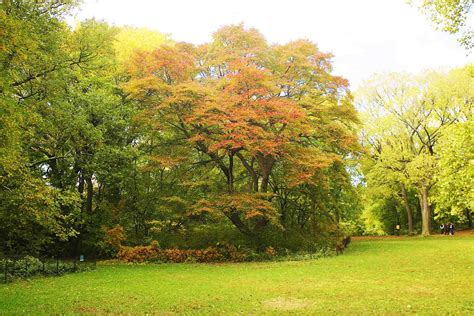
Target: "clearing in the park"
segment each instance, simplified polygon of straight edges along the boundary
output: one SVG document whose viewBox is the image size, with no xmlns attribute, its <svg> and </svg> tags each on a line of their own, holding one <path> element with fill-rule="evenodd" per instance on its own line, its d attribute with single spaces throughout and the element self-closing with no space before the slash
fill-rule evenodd
<svg viewBox="0 0 474 316">
<path fill-rule="evenodd" d="M 23 281 L 0 286 L 0 311 L 7 314 L 70 314 L 79 313 L 102 314 L 164 314 L 175 313 L 198 314 L 259 314 L 263 313 L 330 314 L 431 314 L 474 315 L 474 234 L 455 236 L 423 238 L 419 237 L 373 238 L 366 240 L 354 240 L 343 255 L 309 261 L 226 264 L 173 264 L 151 265 L 100 265 L 95 271 Z"/>
</svg>

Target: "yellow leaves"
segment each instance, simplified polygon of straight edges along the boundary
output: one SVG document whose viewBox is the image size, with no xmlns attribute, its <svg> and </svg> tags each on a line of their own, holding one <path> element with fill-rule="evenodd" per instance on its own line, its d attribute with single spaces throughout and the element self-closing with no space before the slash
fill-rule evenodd
<svg viewBox="0 0 474 316">
<path fill-rule="evenodd" d="M 169 84 L 186 81 L 192 79 L 192 75 L 195 70 L 194 59 L 192 52 L 188 44 L 177 44 L 173 46 L 164 45 L 157 49 L 151 52 L 139 51 L 135 54 L 128 70 L 129 74 L 134 78 L 141 78 L 151 76 L 158 78 L 164 83 Z"/>
<path fill-rule="evenodd" d="M 164 44 L 172 44 L 170 38 L 166 35 L 156 31 L 149 30 L 145 28 L 121 27 L 116 36 L 116 40 L 114 44 L 114 48 L 116 52 L 118 62 L 126 67 L 132 55 L 138 51 L 145 51 L 147 52 L 155 50 Z"/>
<path fill-rule="evenodd" d="M 172 120 L 181 120 L 184 122 L 190 122 L 194 121 L 194 117 L 201 111 L 207 108 L 211 104 L 213 103 L 212 99 L 212 95 L 206 87 L 201 86 L 194 82 L 186 82 L 167 86 L 163 91 L 166 93 L 162 98 L 161 102 L 154 106 L 154 110 L 157 111 L 162 110 L 167 115 L 174 116 Z"/>
<path fill-rule="evenodd" d="M 132 80 L 123 85 L 124 90 L 130 94 L 129 97 L 136 100 L 145 101 L 149 98 L 150 94 L 154 92 L 162 94 L 164 92 L 169 91 L 166 85 L 158 78 L 151 76 L 140 78 Z"/>
<path fill-rule="evenodd" d="M 188 161 L 187 157 L 183 156 L 173 155 L 172 151 L 167 153 L 169 154 L 155 155 L 149 157 L 149 161 L 145 168 L 168 168 L 170 169 L 184 163 Z"/>
<path fill-rule="evenodd" d="M 275 54 L 278 58 L 277 63 L 285 66 L 284 70 L 286 75 L 294 75 L 298 69 L 307 68 L 313 68 L 315 65 L 318 68 L 330 67 L 330 58 L 332 58 L 332 54 L 327 53 L 323 53 L 318 49 L 317 45 L 307 40 L 296 40 L 283 45 L 276 45 L 273 47 Z M 287 66 L 291 66 L 289 70 Z"/>
<path fill-rule="evenodd" d="M 243 57 L 251 59 L 256 59 L 257 56 L 264 52 L 267 47 L 266 41 L 262 34 L 257 30 L 253 28 L 247 29 L 244 28 L 243 24 L 231 25 L 222 27 L 213 34 L 213 41 L 209 46 L 209 57 L 217 64 L 228 62 Z"/>
<path fill-rule="evenodd" d="M 422 152 L 421 154 L 416 156 L 407 164 L 406 168 L 411 181 L 416 184 L 422 187 L 428 187 L 432 185 L 437 166 L 437 161 L 435 157 L 426 152 Z"/>
</svg>

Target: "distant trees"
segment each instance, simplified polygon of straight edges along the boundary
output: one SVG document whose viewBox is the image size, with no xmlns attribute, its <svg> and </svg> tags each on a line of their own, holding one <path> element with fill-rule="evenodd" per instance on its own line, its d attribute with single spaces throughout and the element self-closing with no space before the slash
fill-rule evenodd
<svg viewBox="0 0 474 316">
<path fill-rule="evenodd" d="M 439 215 L 441 218 L 450 216 L 454 216 L 462 220 L 467 222 L 469 227 L 472 227 L 472 213 L 474 209 L 474 168 L 473 164 L 474 158 L 474 122 L 472 120 L 454 125 L 447 128 L 444 135 L 440 138 L 439 151 L 438 174 L 436 175 L 438 183 L 436 190 L 436 194 L 434 201 L 440 209 Z"/>
<path fill-rule="evenodd" d="M 474 97 L 472 65 L 464 68 L 454 70 L 447 74 L 437 73 L 427 73 L 421 76 L 394 74 L 379 76 L 368 82 L 361 92 L 361 103 L 365 108 L 367 119 L 363 135 L 372 158 L 371 167 L 368 171 L 369 186 L 381 181 L 390 185 L 395 192 L 399 192 L 407 212 L 409 232 L 411 207 L 408 202 L 406 186 L 416 188 L 421 207 L 422 223 L 422 234 L 429 235 L 433 202 L 439 194 L 449 186 L 452 191 L 447 195 L 456 196 L 469 191 L 471 181 L 464 179 L 470 175 L 472 167 L 466 163 L 470 156 L 469 150 L 461 152 L 457 155 L 452 151 L 449 155 L 442 144 L 456 136 L 452 134 L 455 130 L 467 132 L 466 128 L 472 121 L 472 109 Z M 438 217 L 443 217 L 447 209 L 456 208 L 454 204 L 449 205 L 440 203 L 434 210 Z M 457 135 L 463 139 L 458 139 L 454 146 L 462 146 L 470 139 Z M 462 180 L 457 187 L 446 184 L 454 178 Z M 459 164 L 459 168 L 455 169 L 445 166 L 448 159 L 452 165 Z M 435 197 L 431 196 L 435 191 Z"/>
</svg>

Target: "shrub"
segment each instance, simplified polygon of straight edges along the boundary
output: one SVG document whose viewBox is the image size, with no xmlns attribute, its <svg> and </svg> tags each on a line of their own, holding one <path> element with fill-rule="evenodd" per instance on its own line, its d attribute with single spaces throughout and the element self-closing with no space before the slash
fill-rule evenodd
<svg viewBox="0 0 474 316">
<path fill-rule="evenodd" d="M 102 227 L 102 231 L 104 235 L 103 240 L 99 241 L 97 245 L 99 249 L 102 256 L 105 257 L 112 257 L 116 256 L 122 245 L 122 241 L 126 238 L 124 231 L 124 229 L 121 225 L 117 225 L 111 228 Z"/>
<path fill-rule="evenodd" d="M 207 263 L 216 262 L 223 262 L 227 261 L 238 262 L 245 261 L 246 257 L 245 253 L 233 246 L 219 245 L 216 247 L 210 247 L 201 250 L 197 249 L 179 249 L 175 248 L 165 249 L 160 249 L 157 243 L 153 243 L 149 246 L 123 247 L 119 250 L 117 257 L 121 260 L 127 262 L 139 263 L 146 262 L 168 262 L 172 263 L 195 262 Z"/>
<path fill-rule="evenodd" d="M 293 252 L 288 249 L 283 249 L 279 252 L 282 255 L 277 256 L 277 251 L 271 246 L 266 247 L 263 252 L 256 252 L 250 249 L 243 249 L 232 245 L 222 244 L 217 244 L 216 246 L 203 249 L 180 249 L 174 248 L 164 249 L 160 249 L 157 242 L 152 242 L 151 246 L 122 247 L 118 253 L 117 258 L 123 262 L 132 263 L 142 263 L 146 262 L 163 263 L 197 263 L 234 262 L 277 260 L 301 260 L 314 259 L 334 255 L 334 252 L 329 245 L 321 246 L 317 251 L 305 252 Z"/>
<path fill-rule="evenodd" d="M 273 247 L 269 246 L 270 247 L 266 247 L 264 253 L 265 251 L 265 253 L 268 257 L 272 257 L 276 255 L 276 252 Z"/>
</svg>

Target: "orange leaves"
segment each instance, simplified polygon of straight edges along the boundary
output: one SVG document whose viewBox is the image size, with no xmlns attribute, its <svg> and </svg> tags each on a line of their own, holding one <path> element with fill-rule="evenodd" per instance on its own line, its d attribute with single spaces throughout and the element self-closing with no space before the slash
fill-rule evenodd
<svg viewBox="0 0 474 316">
<path fill-rule="evenodd" d="M 207 138 L 203 135 L 199 133 L 189 137 L 188 140 L 188 141 L 192 143 L 195 142 L 197 143 L 204 142 Z"/>
<path fill-rule="evenodd" d="M 268 45 L 262 35 L 254 29 L 246 29 L 241 25 L 234 25 L 221 28 L 215 33 L 213 42 L 196 47 L 179 43 L 173 47 L 165 46 L 151 53 L 138 54 L 130 71 L 131 79 L 128 89 L 134 99 L 148 106 L 143 115 L 145 121 L 157 130 L 159 135 L 175 141 L 169 148 L 169 155 L 174 156 L 172 148 L 179 147 L 187 152 L 189 159 L 211 165 L 220 173 L 222 182 L 214 187 L 222 194 L 215 198 L 208 197 L 195 205 L 189 214 L 195 215 L 201 213 L 226 215 L 240 230 L 245 225 L 230 217 L 236 214 L 244 221 L 253 222 L 264 219 L 261 223 L 274 219 L 277 215 L 269 199 L 255 194 L 234 192 L 250 190 L 256 192 L 270 190 L 274 176 L 274 167 L 283 168 L 285 176 L 283 181 L 296 185 L 313 182 L 315 173 L 330 166 L 344 155 L 356 149 L 355 127 L 357 120 L 346 80 L 331 74 L 331 54 L 321 52 L 315 44 L 305 40 L 297 40 L 284 45 Z M 175 159 L 152 158 L 157 165 L 171 167 L 182 162 Z M 230 193 L 222 195 L 223 190 Z"/>
<path fill-rule="evenodd" d="M 300 104 L 299 99 L 312 91 L 320 95 L 334 94 L 333 98 L 337 99 L 337 93 L 348 85 L 344 79 L 330 75 L 331 66 L 330 61 L 331 55 L 319 51 L 316 45 L 306 40 L 299 40 L 283 45 L 268 46 L 260 33 L 253 29 L 247 30 L 241 24 L 222 28 L 214 34 L 214 43 L 196 48 L 191 45 L 181 44 L 172 47 L 165 46 L 153 52 L 137 54 L 131 73 L 133 78 L 129 84 L 129 89 L 133 96 L 139 96 L 140 101 L 148 96 L 153 107 L 146 117 L 154 117 L 153 111 L 161 113 L 158 120 L 168 122 L 192 144 L 204 144 L 209 151 L 214 152 L 221 150 L 243 150 L 253 154 L 284 156 L 288 144 L 296 141 L 302 137 L 310 137 L 314 126 L 308 111 Z M 348 145 L 352 140 L 348 137 L 340 137 Z"/>
<path fill-rule="evenodd" d="M 150 246 L 122 247 L 118 254 L 118 259 L 130 263 L 157 262 L 168 262 L 172 263 L 195 262 L 223 262 L 227 261 L 238 262 L 246 261 L 246 254 L 233 246 L 209 247 L 205 249 L 175 249 L 177 248 L 163 249 L 152 245 Z"/>
<path fill-rule="evenodd" d="M 125 235 L 123 226 L 117 225 L 116 226 L 108 229 L 104 228 L 106 234 L 105 237 L 104 242 L 115 249 L 116 250 L 120 249 L 122 241 L 125 240 Z"/>
<path fill-rule="evenodd" d="M 296 135 L 293 129 L 302 124 L 305 114 L 293 100 L 282 98 L 274 93 L 275 87 L 271 87 L 268 72 L 258 69 L 251 65 L 241 69 L 238 74 L 229 75 L 227 84 L 221 94 L 217 96 L 216 102 L 220 105 L 219 111 L 214 112 L 213 120 L 219 127 L 220 134 L 212 148 L 216 149 L 223 148 L 241 148 L 254 153 L 261 152 L 265 154 L 279 154 L 287 142 Z M 292 127 L 287 128 L 287 124 Z"/>
<path fill-rule="evenodd" d="M 200 212 L 205 213 L 218 215 L 219 214 L 224 214 L 229 215 L 236 212 L 243 215 L 243 218 L 248 219 L 266 218 L 271 220 L 276 216 L 276 212 L 269 199 L 270 194 L 258 193 L 235 193 L 231 194 L 222 194 L 218 196 L 214 196 L 209 199 L 199 201 L 193 208 L 192 214 L 196 214 Z"/>
<path fill-rule="evenodd" d="M 179 43 L 173 46 L 164 45 L 161 47 L 151 52 L 137 52 L 134 57 L 133 61 L 128 70 L 129 74 L 135 78 L 140 78 L 153 77 L 158 78 L 163 82 L 169 84 L 185 81 L 193 77 L 192 76 L 194 69 L 193 47 L 188 44 Z"/>
<path fill-rule="evenodd" d="M 207 214 L 211 216 L 215 216 L 219 217 L 221 215 L 220 210 L 217 209 L 214 204 L 213 201 L 206 199 L 201 199 L 187 212 L 187 216 L 191 216 L 203 214 Z"/>
<path fill-rule="evenodd" d="M 180 115 L 180 118 L 184 120 L 188 119 L 192 120 L 194 113 L 200 108 L 207 108 L 208 104 L 212 102 L 212 92 L 198 83 L 190 81 L 190 82 L 181 83 L 170 87 L 169 92 L 170 92 L 169 96 L 156 106 L 156 110 L 161 109 L 168 108 L 173 111 L 175 115 Z"/>
<path fill-rule="evenodd" d="M 271 82 L 271 73 L 266 69 L 259 67 L 255 64 L 244 58 L 240 58 L 228 63 L 229 74 L 227 75 L 228 83 L 224 90 L 225 93 L 232 94 L 241 95 L 248 98 L 254 96 L 265 96 L 274 91 L 271 91 L 272 87 Z"/>
<path fill-rule="evenodd" d="M 223 149 L 234 150 L 242 148 L 244 144 L 242 141 L 238 141 L 234 139 L 230 138 L 232 139 L 224 139 L 218 142 L 213 143 L 209 148 L 210 152 L 215 152 L 219 150 L 219 149 Z"/>
<path fill-rule="evenodd" d="M 289 182 L 290 186 L 296 186 L 305 183 L 313 183 L 313 178 L 315 174 L 322 169 L 328 167 L 341 159 L 338 155 L 324 152 L 317 148 L 311 147 L 301 147 L 291 146 L 291 154 L 285 157 L 285 169 L 288 175 Z"/>
</svg>

